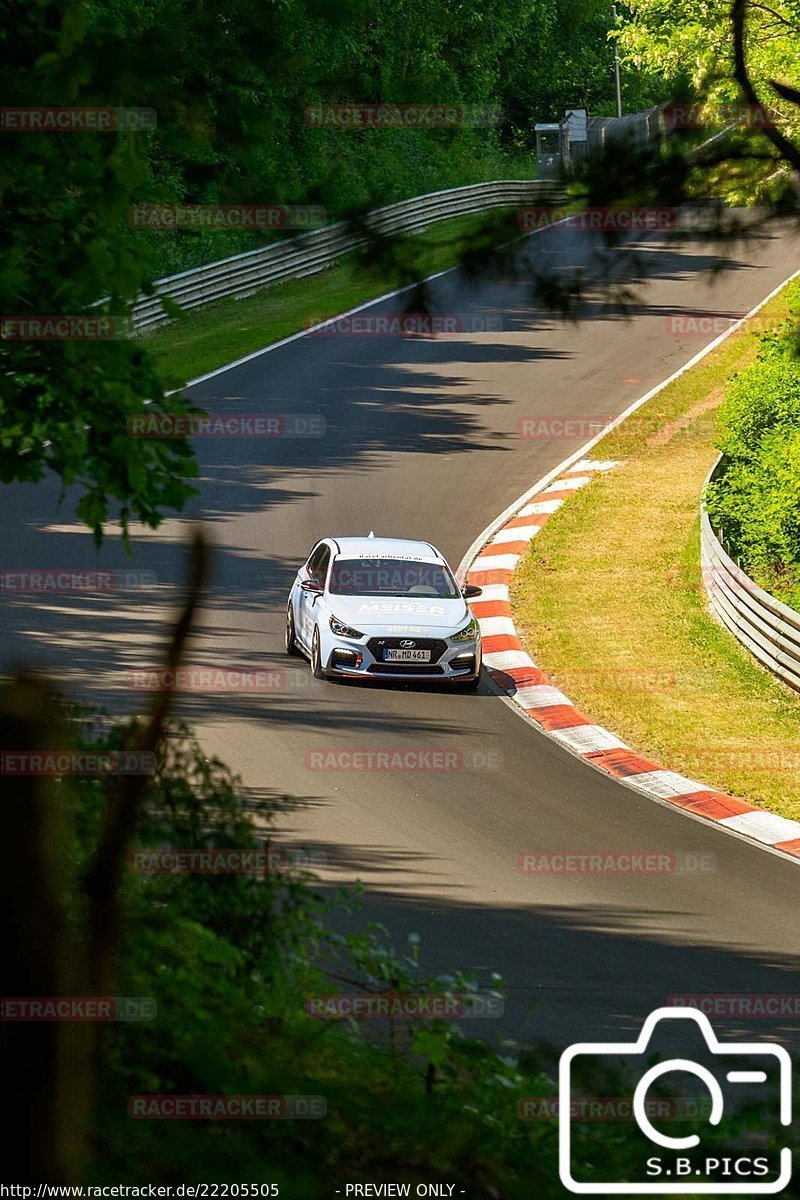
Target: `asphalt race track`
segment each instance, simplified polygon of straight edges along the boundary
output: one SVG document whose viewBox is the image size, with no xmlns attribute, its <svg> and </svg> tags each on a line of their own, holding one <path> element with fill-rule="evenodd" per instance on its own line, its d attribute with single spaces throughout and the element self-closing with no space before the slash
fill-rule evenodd
<svg viewBox="0 0 800 1200">
<path fill-rule="evenodd" d="M 280 823 L 294 843 L 326 852 L 328 880 L 366 882 L 366 913 L 389 924 L 400 945 L 410 930 L 421 934 L 423 962 L 432 969 L 499 970 L 509 985 L 503 1032 L 558 1044 L 632 1032 L 649 1011 L 677 993 L 798 993 L 798 866 L 622 787 L 578 761 L 527 724 L 484 683 L 474 695 L 423 688 L 326 684 L 312 680 L 305 661 L 283 656 L 284 602 L 293 572 L 318 536 L 375 533 L 431 539 L 455 566 L 477 533 L 501 510 L 592 435 L 525 439 L 516 434 L 521 417 L 605 422 L 686 362 L 715 336 L 674 336 L 667 318 L 696 312 L 741 316 L 800 265 L 800 239 L 775 232 L 723 252 L 728 270 L 711 279 L 712 249 L 699 243 L 679 250 L 648 241 L 641 248 L 648 280 L 626 320 L 595 296 L 577 327 L 534 308 L 521 284 L 499 281 L 472 289 L 452 272 L 434 283 L 438 311 L 499 318 L 502 328 L 436 339 L 362 336 L 301 338 L 193 387 L 192 397 L 212 412 L 319 414 L 328 426 L 324 438 L 197 440 L 202 494 L 191 511 L 152 532 L 137 529 L 132 562 L 111 539 L 96 556 L 89 534 L 73 520 L 69 500 L 59 509 L 57 485 L 7 488 L 0 530 L 8 569 L 105 567 L 155 572 L 156 584 L 101 597 L 74 594 L 6 596 L 2 609 L 3 666 L 30 660 L 54 670 L 72 695 L 121 711 L 141 703 L 144 695 L 129 684 L 129 671 L 156 664 L 185 558 L 176 548 L 192 518 L 201 514 L 216 545 L 214 582 L 190 659 L 199 665 L 272 667 L 286 672 L 278 689 L 260 694 L 186 694 L 179 711 L 200 730 L 204 744 L 239 772 L 252 796 L 292 795 L 303 802 L 284 811 Z M 518 854 L 529 851 L 687 852 L 713 856 L 714 870 L 696 874 L 528 877 L 518 871 Z M 309 769 L 309 750 L 457 750 L 481 763 L 491 751 L 502 768 L 448 771 L 321 771 Z M 553 229 L 523 243 L 555 267 L 588 260 L 592 235 Z M 721 1033 L 799 1040 L 800 1019 L 721 1023 Z M 368 311 L 398 311 L 398 299 Z"/>
</svg>

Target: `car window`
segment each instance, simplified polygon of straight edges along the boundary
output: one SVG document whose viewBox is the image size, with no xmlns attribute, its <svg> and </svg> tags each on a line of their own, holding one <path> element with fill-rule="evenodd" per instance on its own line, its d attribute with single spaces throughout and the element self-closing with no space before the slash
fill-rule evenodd
<svg viewBox="0 0 800 1200">
<path fill-rule="evenodd" d="M 325 543 L 321 543 L 313 550 L 306 564 L 306 570 L 310 576 L 317 577 L 317 571 L 327 547 Z"/>
<path fill-rule="evenodd" d="M 341 595 L 457 598 L 460 593 L 449 571 L 444 567 L 435 563 L 396 559 L 337 559 L 332 570 L 330 585 L 331 593 Z"/>
<path fill-rule="evenodd" d="M 324 584 L 330 560 L 331 552 L 329 547 L 323 543 L 313 553 L 308 563 L 307 568 L 309 575 L 318 581 L 319 583 Z"/>
<path fill-rule="evenodd" d="M 315 576 L 321 584 L 324 584 L 327 575 L 331 554 L 330 547 L 324 545 L 322 555 L 315 569 Z"/>
</svg>

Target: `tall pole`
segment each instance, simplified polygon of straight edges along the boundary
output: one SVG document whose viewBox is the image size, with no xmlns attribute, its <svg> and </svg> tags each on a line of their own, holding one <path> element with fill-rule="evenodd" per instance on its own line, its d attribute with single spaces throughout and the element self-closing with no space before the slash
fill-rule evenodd
<svg viewBox="0 0 800 1200">
<path fill-rule="evenodd" d="M 619 46 L 618 40 L 615 37 L 614 42 L 615 81 L 616 89 L 616 103 L 617 117 L 622 117 L 620 69 Z M 617 13 L 616 4 L 612 2 L 612 9 L 614 24 L 617 25 Z"/>
</svg>

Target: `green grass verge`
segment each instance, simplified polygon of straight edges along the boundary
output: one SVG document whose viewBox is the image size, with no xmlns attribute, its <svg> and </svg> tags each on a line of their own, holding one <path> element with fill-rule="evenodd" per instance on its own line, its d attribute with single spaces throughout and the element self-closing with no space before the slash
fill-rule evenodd
<svg viewBox="0 0 800 1200">
<path fill-rule="evenodd" d="M 623 464 L 590 484 L 556 514 L 535 539 L 513 578 L 512 605 L 519 635 L 532 657 L 588 716 L 611 729 L 638 752 L 705 783 L 795 819 L 800 819 L 800 774 L 797 770 L 800 723 L 799 700 L 757 665 L 754 659 L 707 613 L 700 569 L 698 505 L 703 483 L 715 459 L 716 414 L 729 378 L 753 360 L 759 346 L 756 331 L 741 331 L 637 411 L 598 445 L 594 455 Z M 759 321 L 785 318 L 788 308 L 783 291 L 761 310 Z"/>
<path fill-rule="evenodd" d="M 242 300 L 229 299 L 186 313 L 164 327 L 142 336 L 143 342 L 153 355 L 165 388 L 178 388 L 193 378 L 303 329 L 310 318 L 336 315 L 385 292 L 456 264 L 467 247 L 471 250 L 484 243 L 487 248 L 519 233 L 514 216 L 517 209 L 503 209 L 439 222 L 420 233 L 397 241 L 391 248 L 391 257 L 373 265 L 356 255 L 347 256 L 319 275 L 286 281 Z"/>
</svg>

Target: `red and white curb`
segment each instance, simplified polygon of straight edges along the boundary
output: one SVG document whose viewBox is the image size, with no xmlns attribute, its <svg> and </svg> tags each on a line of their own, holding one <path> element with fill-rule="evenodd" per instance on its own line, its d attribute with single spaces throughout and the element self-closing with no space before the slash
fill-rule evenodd
<svg viewBox="0 0 800 1200">
<path fill-rule="evenodd" d="M 537 666 L 523 648 L 514 625 L 509 596 L 511 576 L 530 543 L 555 511 L 599 472 L 611 470 L 617 463 L 582 459 L 534 494 L 526 496 L 476 553 L 466 571 L 467 582 L 482 587 L 482 595 L 470 604 L 481 629 L 484 665 L 491 679 L 542 731 L 596 767 L 640 791 L 699 816 L 782 853 L 800 859 L 800 824 L 708 787 L 636 754 L 614 734 L 583 715 Z"/>
</svg>

